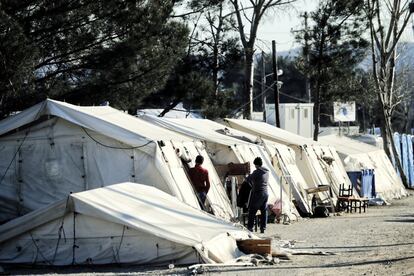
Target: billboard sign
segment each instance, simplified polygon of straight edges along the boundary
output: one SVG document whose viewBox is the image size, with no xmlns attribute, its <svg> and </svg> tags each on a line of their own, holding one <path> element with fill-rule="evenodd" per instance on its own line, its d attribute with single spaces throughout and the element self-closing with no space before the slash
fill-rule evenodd
<svg viewBox="0 0 414 276">
<path fill-rule="evenodd" d="M 334 102 L 334 121 L 337 122 L 351 122 L 356 120 L 356 106 L 355 101 L 350 101 L 352 102 Z"/>
</svg>

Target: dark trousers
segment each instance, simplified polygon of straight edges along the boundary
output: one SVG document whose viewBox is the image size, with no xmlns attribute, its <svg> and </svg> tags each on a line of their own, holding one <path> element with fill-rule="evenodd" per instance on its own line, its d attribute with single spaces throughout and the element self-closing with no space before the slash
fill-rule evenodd
<svg viewBox="0 0 414 276">
<path fill-rule="evenodd" d="M 267 217 L 267 208 L 268 194 L 264 192 L 259 192 L 257 193 L 253 193 L 249 202 L 248 219 L 247 229 L 252 230 L 253 229 L 254 221 L 257 212 L 259 209 L 261 213 L 260 220 L 260 227 L 261 231 L 266 229 Z"/>
<path fill-rule="evenodd" d="M 198 198 L 200 202 L 200 203 L 202 206 L 204 210 L 204 205 L 206 200 L 207 194 L 206 192 L 199 192 L 198 194 Z"/>
</svg>

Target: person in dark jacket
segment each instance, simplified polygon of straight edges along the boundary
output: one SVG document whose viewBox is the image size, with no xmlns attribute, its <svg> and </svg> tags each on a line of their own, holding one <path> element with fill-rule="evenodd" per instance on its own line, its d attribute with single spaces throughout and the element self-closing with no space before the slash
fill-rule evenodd
<svg viewBox="0 0 414 276">
<path fill-rule="evenodd" d="M 196 191 L 202 207 L 204 207 L 205 202 L 207 195 L 208 192 L 210 188 L 209 174 L 207 169 L 203 168 L 202 165 L 204 161 L 204 157 L 200 155 L 198 155 L 195 160 L 195 167 L 191 168 L 190 167 L 189 174 L 190 178 L 194 187 Z"/>
<path fill-rule="evenodd" d="M 251 184 L 245 180 L 246 181 L 243 181 L 238 192 L 237 199 L 237 207 L 243 208 L 243 212 L 247 212 L 248 208 L 248 204 L 251 191 Z"/>
<path fill-rule="evenodd" d="M 250 182 L 252 187 L 251 194 L 249 202 L 248 217 L 248 222 L 247 227 L 249 231 L 253 231 L 254 220 L 257 212 L 259 209 L 261 213 L 260 220 L 260 229 L 263 234 L 266 228 L 267 218 L 268 185 L 269 171 L 267 168 L 262 167 L 263 163 L 262 159 L 259 157 L 255 158 L 253 163 L 256 168 L 246 179 L 246 181 Z"/>
</svg>

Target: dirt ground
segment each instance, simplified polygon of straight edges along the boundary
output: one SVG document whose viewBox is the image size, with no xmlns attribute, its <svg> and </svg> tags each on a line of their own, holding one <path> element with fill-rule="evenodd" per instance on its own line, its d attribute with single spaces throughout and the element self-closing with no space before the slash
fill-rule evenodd
<svg viewBox="0 0 414 276">
<path fill-rule="evenodd" d="M 291 259 L 272 266 L 217 268 L 205 268 L 203 275 L 309 275 L 414 275 L 414 195 L 400 200 L 393 201 L 391 206 L 370 207 L 366 213 L 358 214 L 346 214 L 325 218 L 305 219 L 290 225 L 284 225 L 270 224 L 266 232 L 263 236 L 274 237 L 284 240 L 296 240 L 295 249 L 317 250 L 334 253 L 336 255 L 292 255 Z M 8 274 L 91 275 L 187 275 L 191 274 L 187 267 L 169 269 L 165 267 L 110 266 L 104 267 L 45 269 L 3 267 Z"/>
</svg>

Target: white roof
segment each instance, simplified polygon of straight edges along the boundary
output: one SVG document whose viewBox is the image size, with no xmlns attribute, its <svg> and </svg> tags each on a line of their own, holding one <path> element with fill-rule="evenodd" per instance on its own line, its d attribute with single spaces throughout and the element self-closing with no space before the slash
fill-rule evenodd
<svg viewBox="0 0 414 276">
<path fill-rule="evenodd" d="M 370 152 L 381 151 L 381 149 L 379 148 L 366 143 L 361 142 L 344 136 L 334 135 L 325 135 L 327 136 L 323 136 L 319 137 L 319 141 L 324 144 L 334 146 L 339 153 L 348 155 L 353 154 L 366 153 Z"/>
<path fill-rule="evenodd" d="M 220 248 L 220 244 L 214 244 L 213 240 L 217 243 L 223 242 L 223 239 L 248 238 L 249 233 L 241 228 L 183 203 L 176 198 L 150 186 L 133 183 L 122 183 L 69 195 L 68 199 L 62 200 L 18 218 L 0 226 L 0 245 L 25 233 L 31 232 L 36 228 L 71 212 L 125 226 L 179 244 L 196 248 L 203 257 L 208 260 L 210 256 L 216 256 L 220 261 L 220 256 L 229 256 L 235 252 L 225 252 L 226 249 Z M 92 243 L 94 238 L 100 239 L 95 233 L 81 227 L 75 231 L 80 236 L 89 235 Z M 57 236 L 58 230 L 53 223 L 51 233 Z M 202 250 L 211 251 L 203 256 Z M 97 233 L 106 229 L 96 229 Z M 95 257 L 100 252 L 92 252 Z M 144 247 L 135 250 L 145 250 Z M 57 245 L 53 239 L 53 246 Z"/>
<path fill-rule="evenodd" d="M 194 138 L 200 140 L 221 144 L 227 145 L 244 144 L 251 144 L 250 139 L 254 139 L 254 136 L 246 137 L 249 135 L 245 134 L 244 135 L 247 141 L 245 141 L 232 137 L 232 135 L 226 135 L 225 126 L 207 119 L 195 119 L 189 118 L 181 119 L 163 118 L 152 116 L 146 115 L 141 118 L 147 121 L 159 126 L 169 129 Z M 238 133 L 240 135 L 244 134 Z"/>
<path fill-rule="evenodd" d="M 191 111 L 187 110 L 184 108 L 182 103 L 179 103 L 176 107 L 168 111 L 164 116 L 166 118 L 202 118 L 201 115 Z M 141 109 L 137 110 L 137 116 L 147 115 L 156 116 L 160 115 L 163 111 L 163 109 Z"/>
<path fill-rule="evenodd" d="M 293 133 L 271 125 L 266 123 L 243 119 L 227 119 L 226 117 L 225 122 L 231 127 L 249 133 L 260 136 L 261 138 L 273 141 L 287 145 L 298 145 L 296 146 L 316 144 L 317 142 L 305 137 L 297 135 Z"/>
<path fill-rule="evenodd" d="M 167 140 L 182 141 L 192 141 L 190 138 L 156 126 L 145 121 L 115 109 L 108 106 L 77 106 L 63 102 L 48 99 L 15 115 L 0 121 L 0 135 L 7 133 L 35 121 L 44 115 L 50 115 L 59 117 L 89 130 L 92 130 L 132 146 L 141 146 L 151 141 Z M 143 151 L 151 151 L 154 147 L 154 143 L 151 143 L 142 148 Z"/>
</svg>

